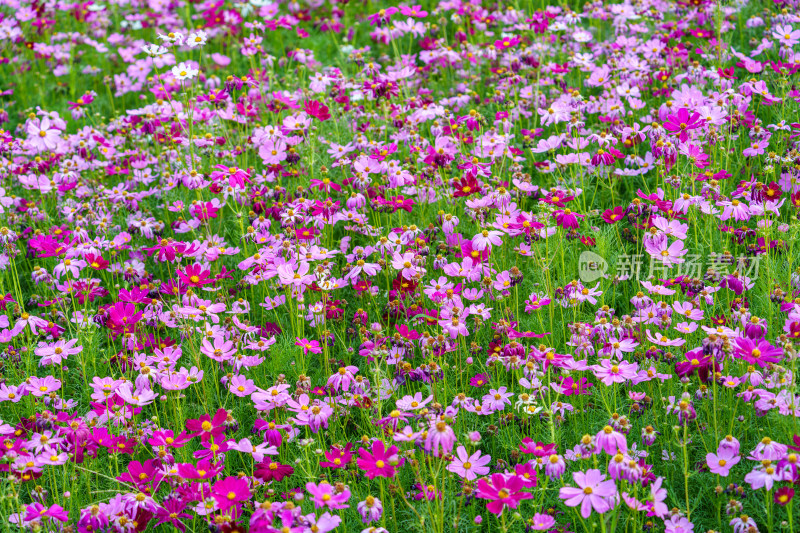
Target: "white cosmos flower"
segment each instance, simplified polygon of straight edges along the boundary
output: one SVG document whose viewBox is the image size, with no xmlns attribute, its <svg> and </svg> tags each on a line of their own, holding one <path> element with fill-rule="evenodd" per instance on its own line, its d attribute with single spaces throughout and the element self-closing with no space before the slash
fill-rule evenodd
<svg viewBox="0 0 800 533">
<path fill-rule="evenodd" d="M 198 75 L 199 71 L 188 64 L 184 62 L 182 62 L 172 68 L 171 71 L 174 77 L 179 81 L 188 80 L 192 79 Z"/>
<path fill-rule="evenodd" d="M 189 34 L 186 41 L 186 45 L 192 48 L 198 46 L 203 46 L 206 44 L 208 37 L 207 33 L 201 30 Z"/>
<path fill-rule="evenodd" d="M 160 45 L 154 44 L 149 44 L 141 47 L 144 52 L 151 57 L 156 57 L 165 54 L 168 50 L 164 47 Z"/>
</svg>

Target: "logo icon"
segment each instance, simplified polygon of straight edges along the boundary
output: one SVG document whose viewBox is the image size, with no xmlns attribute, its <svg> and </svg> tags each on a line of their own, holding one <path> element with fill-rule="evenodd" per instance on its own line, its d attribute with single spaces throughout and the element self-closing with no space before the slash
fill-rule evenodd
<svg viewBox="0 0 800 533">
<path fill-rule="evenodd" d="M 607 262 L 600 256 L 590 251 L 584 251 L 579 258 L 579 278 L 584 283 L 588 283 L 596 280 L 603 276 L 607 272 L 608 266 Z"/>
</svg>

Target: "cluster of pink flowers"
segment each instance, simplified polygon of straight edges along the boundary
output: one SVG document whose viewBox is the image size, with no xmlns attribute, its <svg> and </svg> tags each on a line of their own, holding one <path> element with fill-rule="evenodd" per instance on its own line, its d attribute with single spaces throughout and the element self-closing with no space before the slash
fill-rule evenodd
<svg viewBox="0 0 800 533">
<path fill-rule="evenodd" d="M 800 217 L 800 89 L 800 20 L 797 0 L 778 0 L 769 17 L 747 3 L 724 6 L 709 0 L 617 2 L 543 8 L 453 0 L 427 5 L 355 6 L 346 2 L 116 2 L 112 4 L 0 1 L 0 97 L 0 468 L 7 521 L 22 530 L 135 533 L 160 526 L 182 530 L 321 533 L 338 529 L 380 533 L 408 527 L 534 531 L 662 530 L 674 533 L 729 527 L 736 533 L 794 528 L 794 488 L 800 481 L 800 394 L 796 382 L 800 320 L 800 272 L 792 270 Z"/>
</svg>

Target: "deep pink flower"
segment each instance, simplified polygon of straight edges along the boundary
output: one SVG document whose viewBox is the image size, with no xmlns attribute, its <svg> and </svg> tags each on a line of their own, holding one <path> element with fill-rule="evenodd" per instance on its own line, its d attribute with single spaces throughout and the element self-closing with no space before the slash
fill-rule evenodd
<svg viewBox="0 0 800 533">
<path fill-rule="evenodd" d="M 767 341 L 762 339 L 757 341 L 744 337 L 740 337 L 735 340 L 735 355 L 749 364 L 758 366 L 762 368 L 766 367 L 770 363 L 778 363 L 783 357 L 783 349 L 773 346 Z"/>
<path fill-rule="evenodd" d="M 306 355 L 310 352 L 316 354 L 323 353 L 319 342 L 315 340 L 313 341 L 303 338 L 296 337 L 295 347 L 296 346 L 302 347 L 304 355 Z"/>
<path fill-rule="evenodd" d="M 409 17 L 419 18 L 423 18 L 427 17 L 428 13 L 427 11 L 424 11 L 421 5 L 415 5 L 410 7 L 404 6 L 400 6 L 400 11 L 401 15 Z"/>
<path fill-rule="evenodd" d="M 333 447 L 328 451 L 323 453 L 327 461 L 320 461 L 320 466 L 327 468 L 331 468 L 338 469 L 345 468 L 350 461 L 353 455 L 350 451 L 352 447 L 352 443 L 348 443 L 344 449 Z"/>
<path fill-rule="evenodd" d="M 609 224 L 613 224 L 619 221 L 623 218 L 625 213 L 625 209 L 621 206 L 617 206 L 612 210 L 607 208 L 602 215 L 602 219 Z"/>
<path fill-rule="evenodd" d="M 372 444 L 372 454 L 362 448 L 358 450 L 359 458 L 357 461 L 358 467 L 365 471 L 366 478 L 373 479 L 376 477 L 383 477 L 390 478 L 394 477 L 396 467 L 402 466 L 405 460 L 398 456 L 399 449 L 393 445 L 386 449 L 383 441 L 377 440 Z"/>
<path fill-rule="evenodd" d="M 44 517 L 46 517 L 63 522 L 68 522 L 68 513 L 64 508 L 56 504 L 51 505 L 49 508 L 45 508 L 40 502 L 35 502 L 27 506 L 26 513 L 23 520 L 27 522 L 37 521 Z"/>
<path fill-rule="evenodd" d="M 532 498 L 532 494 L 521 491 L 525 484 L 519 476 L 514 475 L 507 478 L 501 474 L 493 474 L 490 481 L 484 478 L 479 480 L 477 486 L 478 490 L 477 495 L 480 498 L 490 500 L 486 507 L 489 511 L 497 515 L 501 515 L 505 507 L 516 509 L 520 501 Z"/>
<path fill-rule="evenodd" d="M 226 410 L 219 408 L 212 419 L 211 415 L 205 414 L 197 419 L 190 419 L 186 421 L 186 427 L 189 432 L 196 432 L 191 436 L 200 436 L 203 441 L 208 441 L 211 437 L 216 438 L 222 435 L 225 429 L 223 424 L 227 419 L 228 414 Z"/>
<path fill-rule="evenodd" d="M 208 279 L 211 273 L 210 270 L 203 269 L 202 265 L 194 264 L 185 267 L 184 271 L 177 269 L 177 274 L 181 281 L 186 284 L 193 287 L 197 287 L 213 283 L 213 279 Z"/>
<path fill-rule="evenodd" d="M 528 454 L 532 454 L 538 457 L 543 457 L 548 456 L 556 451 L 557 445 L 553 443 L 547 444 L 540 442 L 534 442 L 530 437 L 525 437 L 519 447 L 521 452 Z"/>
<path fill-rule="evenodd" d="M 314 100 L 309 100 L 311 101 L 306 101 L 304 107 L 307 114 L 323 122 L 331 118 L 328 107 L 323 104 L 319 102 Z"/>
<path fill-rule="evenodd" d="M 212 495 L 216 500 L 220 509 L 224 511 L 233 506 L 250 499 L 252 495 L 249 488 L 247 479 L 230 476 L 215 483 L 212 490 Z"/>
<path fill-rule="evenodd" d="M 562 380 L 561 387 L 561 393 L 566 396 L 579 395 L 587 395 L 591 393 L 587 390 L 593 386 L 586 378 L 580 377 L 577 380 L 570 376 Z"/>
<path fill-rule="evenodd" d="M 686 142 L 689 136 L 688 131 L 702 127 L 704 121 L 699 113 L 694 112 L 690 116 L 688 108 L 680 108 L 676 115 L 669 115 L 663 127 L 668 131 L 678 135 L 681 142 Z"/>
</svg>

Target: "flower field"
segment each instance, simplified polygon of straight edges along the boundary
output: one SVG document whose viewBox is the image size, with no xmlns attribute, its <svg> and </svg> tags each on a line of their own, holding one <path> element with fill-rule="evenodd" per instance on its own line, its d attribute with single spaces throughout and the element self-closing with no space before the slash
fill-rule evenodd
<svg viewBox="0 0 800 533">
<path fill-rule="evenodd" d="M 161 531 L 229 533 L 532 532 L 777 533 L 799 531 L 800 393 L 796 381 L 800 342 L 800 69 L 800 1 L 620 0 L 557 3 L 466 0 L 401 4 L 329 0 L 92 0 L 76 2 L 0 0 L 0 523 L 3 531 L 86 533 Z"/>
</svg>

